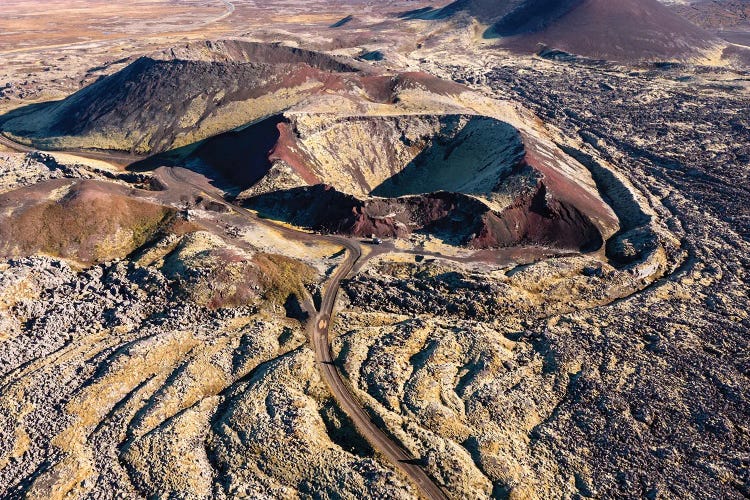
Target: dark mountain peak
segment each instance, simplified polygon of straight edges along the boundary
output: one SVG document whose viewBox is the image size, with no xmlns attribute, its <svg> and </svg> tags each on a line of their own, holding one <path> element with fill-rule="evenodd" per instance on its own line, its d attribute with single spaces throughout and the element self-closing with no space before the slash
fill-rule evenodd
<svg viewBox="0 0 750 500">
<path fill-rule="evenodd" d="M 523 53 L 535 52 L 540 44 L 571 53 L 592 58 L 622 61 L 689 59 L 702 55 L 702 51 L 717 43 L 717 39 L 706 31 L 692 24 L 655 0 L 458 0 L 442 8 L 416 11 L 404 17 L 411 19 L 448 20 L 468 15 L 487 26 L 484 38 L 497 41 L 500 46 Z"/>
</svg>

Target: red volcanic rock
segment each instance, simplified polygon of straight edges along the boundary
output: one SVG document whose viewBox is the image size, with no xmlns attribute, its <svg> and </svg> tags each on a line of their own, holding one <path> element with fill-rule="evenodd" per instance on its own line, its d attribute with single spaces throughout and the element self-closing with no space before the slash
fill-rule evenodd
<svg viewBox="0 0 750 500">
<path fill-rule="evenodd" d="M 545 184 L 540 182 L 535 193 L 521 197 L 499 214 L 489 212 L 483 215 L 481 228 L 477 235 L 469 241 L 468 246 L 475 248 L 493 248 L 522 245 L 540 245 L 573 250 L 597 250 L 603 243 L 602 236 L 592 222 L 574 206 L 556 199 L 549 197 Z"/>
<path fill-rule="evenodd" d="M 584 187 L 585 180 L 566 175 L 560 166 L 573 161 L 558 148 L 551 149 L 526 134 L 522 134 L 525 145 L 525 152 L 523 163 L 542 176 L 544 187 L 549 198 L 560 201 L 561 206 L 573 208 L 598 228 L 600 233 L 608 236 L 616 232 L 619 227 L 619 221 L 611 209 L 598 194 L 597 189 L 588 189 Z"/>
<path fill-rule="evenodd" d="M 268 157 L 269 161 L 282 160 L 292 167 L 299 176 L 306 182 L 312 185 L 321 183 L 320 181 L 312 171 L 307 166 L 309 159 L 304 156 L 295 146 L 296 140 L 294 132 L 288 123 L 284 122 L 278 122 L 277 127 L 279 133 L 278 140 Z"/>
<path fill-rule="evenodd" d="M 249 200 L 250 206 L 266 216 L 283 218 L 294 224 L 318 231 L 361 237 L 377 236 L 383 238 L 403 237 L 417 231 L 439 235 L 452 243 L 479 249 L 508 247 L 522 245 L 537 245 L 573 250 L 596 250 L 604 241 L 597 227 L 581 212 L 567 203 L 550 197 L 544 184 L 540 183 L 534 192 L 525 194 L 500 213 L 494 213 L 481 201 L 463 194 L 442 192 L 397 198 L 360 200 L 337 191 L 329 186 L 319 185 L 265 194 Z"/>
</svg>

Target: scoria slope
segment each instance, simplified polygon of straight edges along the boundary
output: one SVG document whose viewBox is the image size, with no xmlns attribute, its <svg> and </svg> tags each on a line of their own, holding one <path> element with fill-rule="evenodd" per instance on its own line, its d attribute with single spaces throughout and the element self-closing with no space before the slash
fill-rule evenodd
<svg viewBox="0 0 750 500">
<path fill-rule="evenodd" d="M 97 149 L 149 154 L 179 147 L 234 128 L 270 114 L 279 112 L 311 94 L 345 86 L 345 75 L 356 72 L 355 68 L 324 54 L 273 44 L 230 41 L 196 43 L 141 57 L 121 71 L 102 79 L 61 101 L 22 108 L 2 118 L 2 130 L 16 139 L 47 149 Z"/>
<path fill-rule="evenodd" d="M 648 60 L 696 59 L 702 56 L 706 50 L 716 46 L 718 41 L 714 36 L 675 14 L 655 0 L 625 0 L 614 2 L 603 0 L 527 0 L 519 2 L 504 1 L 494 2 L 471 0 L 459 0 L 443 8 L 405 16 L 411 18 L 442 20 L 463 19 L 466 15 L 484 25 L 483 38 L 491 40 L 498 46 L 522 53 L 534 53 L 544 46 L 590 58 L 629 62 Z"/>
</svg>

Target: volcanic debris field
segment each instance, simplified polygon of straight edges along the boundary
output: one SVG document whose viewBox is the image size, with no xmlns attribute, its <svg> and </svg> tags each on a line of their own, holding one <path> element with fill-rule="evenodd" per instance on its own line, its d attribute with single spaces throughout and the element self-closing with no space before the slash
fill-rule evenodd
<svg viewBox="0 0 750 500">
<path fill-rule="evenodd" d="M 233 2 L 203 26 L 218 38 L 187 33 L 182 40 L 139 38 L 105 42 L 83 47 L 105 60 L 96 72 L 66 69 L 81 85 L 36 75 L 39 94 L 5 93 L 0 129 L 0 498 L 539 498 L 745 498 L 750 496 L 750 224 L 748 172 L 750 165 L 749 75 L 710 33 L 692 25 L 677 34 L 686 42 L 646 61 L 638 46 L 571 54 L 569 46 L 524 48 L 527 41 L 563 32 L 577 16 L 602 15 L 606 22 L 639 5 L 680 27 L 686 24 L 652 0 L 630 0 L 611 10 L 601 1 L 500 3 L 462 0 L 438 7 L 420 2 L 335 2 L 336 12 L 315 6 L 269 7 Z M 0 54 L 19 64 L 34 49 Z M 648 38 L 649 50 L 666 42 Z M 708 61 L 707 46 L 721 56 Z"/>
</svg>

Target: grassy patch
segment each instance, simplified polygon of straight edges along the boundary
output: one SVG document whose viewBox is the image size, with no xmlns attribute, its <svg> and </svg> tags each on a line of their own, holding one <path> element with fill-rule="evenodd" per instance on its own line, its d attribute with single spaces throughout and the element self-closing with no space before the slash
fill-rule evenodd
<svg viewBox="0 0 750 500">
<path fill-rule="evenodd" d="M 289 257 L 273 254 L 255 254 L 253 260 L 261 272 L 266 298 L 278 304 L 283 305 L 289 295 L 296 294 L 301 301 L 304 296 L 304 284 L 315 281 L 316 273 L 311 267 L 299 261 Z"/>
<path fill-rule="evenodd" d="M 144 244 L 170 219 L 174 211 L 166 207 L 116 194 L 106 192 L 90 186 L 76 185 L 62 199 L 55 201 L 44 201 L 24 208 L 5 221 L 0 231 L 4 244 L 3 253 L 15 256 L 46 254 L 90 264 L 125 257 Z"/>
</svg>

